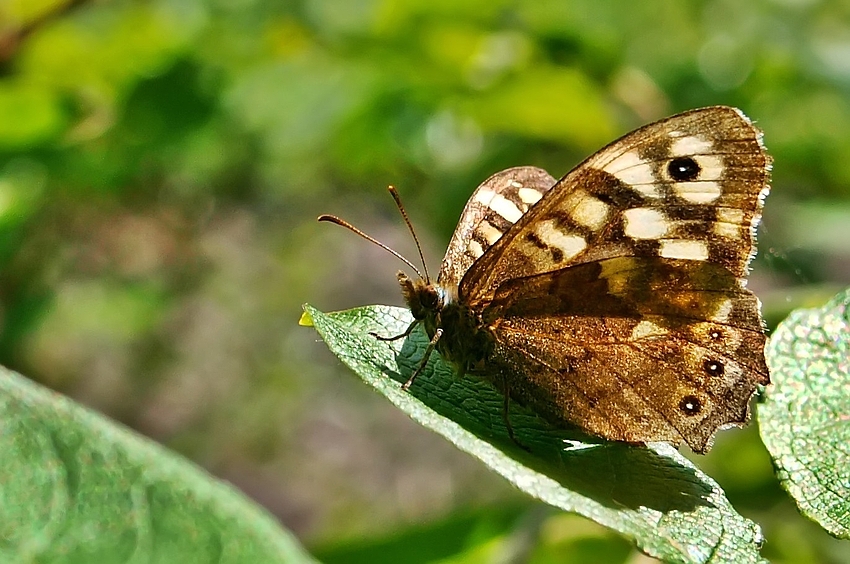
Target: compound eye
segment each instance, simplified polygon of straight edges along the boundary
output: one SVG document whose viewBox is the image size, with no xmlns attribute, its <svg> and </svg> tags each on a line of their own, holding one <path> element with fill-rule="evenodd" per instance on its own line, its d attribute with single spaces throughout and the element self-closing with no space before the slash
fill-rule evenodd
<svg viewBox="0 0 850 564">
<path fill-rule="evenodd" d="M 432 286 L 426 286 L 423 290 L 421 294 L 420 300 L 424 308 L 431 310 L 438 310 L 440 303 L 440 299 L 437 290 Z"/>
</svg>

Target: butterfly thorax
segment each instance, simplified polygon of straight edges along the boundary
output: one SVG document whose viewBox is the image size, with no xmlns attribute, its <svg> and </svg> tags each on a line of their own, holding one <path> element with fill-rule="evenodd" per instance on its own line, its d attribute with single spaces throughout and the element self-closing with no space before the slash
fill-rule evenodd
<svg viewBox="0 0 850 564">
<path fill-rule="evenodd" d="M 484 363 L 492 349 L 493 340 L 489 332 L 485 330 L 482 319 L 469 307 L 459 300 L 457 287 L 427 281 L 423 279 L 412 279 L 402 272 L 398 272 L 398 278 L 404 298 L 416 321 L 422 324 L 429 338 L 433 339 L 439 328 L 443 332 L 436 344 L 436 348 L 444 359 L 454 364 L 459 375 L 476 372 Z"/>
</svg>

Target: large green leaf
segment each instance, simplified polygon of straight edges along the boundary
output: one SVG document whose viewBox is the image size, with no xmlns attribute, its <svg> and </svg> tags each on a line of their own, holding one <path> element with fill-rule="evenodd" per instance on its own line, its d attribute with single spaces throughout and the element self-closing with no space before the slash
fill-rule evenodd
<svg viewBox="0 0 850 564">
<path fill-rule="evenodd" d="M 428 339 L 418 330 L 404 341 L 380 342 L 368 334 L 371 330 L 382 335 L 400 335 L 412 320 L 408 310 L 377 305 L 328 315 L 305 305 L 308 317 L 332 351 L 364 380 L 419 423 L 443 435 L 461 449 L 478 458 L 526 493 L 564 510 L 576 512 L 628 536 L 647 554 L 672 562 L 704 563 L 709 562 L 760 562 L 759 549 L 762 538 L 758 526 L 735 513 L 719 486 L 668 444 L 655 444 L 645 448 L 592 438 L 578 432 L 552 428 L 531 413 L 512 403 L 509 418 L 519 441 L 531 451 L 523 451 L 509 439 L 503 416 L 503 397 L 489 385 L 472 378 L 457 379 L 436 353 L 409 392 L 402 391 L 399 383 L 407 379 L 417 365 Z"/>
<path fill-rule="evenodd" d="M 0 535 L 0 562 L 81 564 L 100 563 L 299 563 L 313 562 L 289 533 L 280 528 L 271 516 L 233 489 L 158 445 L 10 371 L 0 368 Z"/>
<path fill-rule="evenodd" d="M 796 501 L 802 512 L 819 523 L 832 534 L 844 538 L 850 538 L 850 398 L 850 290 L 846 290 L 821 308 L 795 311 L 779 326 L 770 340 L 767 353 L 773 384 L 769 389 L 766 400 L 758 412 L 761 435 L 776 464 L 781 482 Z"/>
</svg>

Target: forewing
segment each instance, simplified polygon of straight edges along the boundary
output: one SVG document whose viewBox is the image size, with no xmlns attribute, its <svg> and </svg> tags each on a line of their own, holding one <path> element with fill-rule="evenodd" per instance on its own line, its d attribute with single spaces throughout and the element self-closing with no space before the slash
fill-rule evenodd
<svg viewBox="0 0 850 564">
<path fill-rule="evenodd" d="M 617 257 L 662 257 L 672 259 L 706 261 L 722 267 L 742 280 L 754 251 L 754 237 L 768 183 L 769 159 L 761 143 L 761 134 L 739 110 L 718 106 L 689 111 L 641 128 L 603 148 L 564 177 L 481 256 L 468 269 L 460 284 L 460 298 L 472 305 L 489 301 L 503 281 Z M 513 220 L 497 206 L 490 205 L 491 217 Z"/>
<path fill-rule="evenodd" d="M 441 266 L 438 282 L 445 287 L 457 287 L 469 267 L 493 244 L 535 203 L 556 184 L 556 179 L 542 169 L 530 166 L 509 168 L 493 175 L 483 182 L 473 193 L 464 209 Z"/>
</svg>

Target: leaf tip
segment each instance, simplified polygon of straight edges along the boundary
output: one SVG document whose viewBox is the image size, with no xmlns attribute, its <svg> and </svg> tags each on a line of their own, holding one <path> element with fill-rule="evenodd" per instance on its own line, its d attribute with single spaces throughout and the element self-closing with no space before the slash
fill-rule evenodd
<svg viewBox="0 0 850 564">
<path fill-rule="evenodd" d="M 314 325 L 312 316 L 308 310 L 309 306 L 306 304 L 303 305 L 305 310 L 300 317 L 298 322 L 299 326 L 308 327 L 313 327 Z"/>
</svg>

